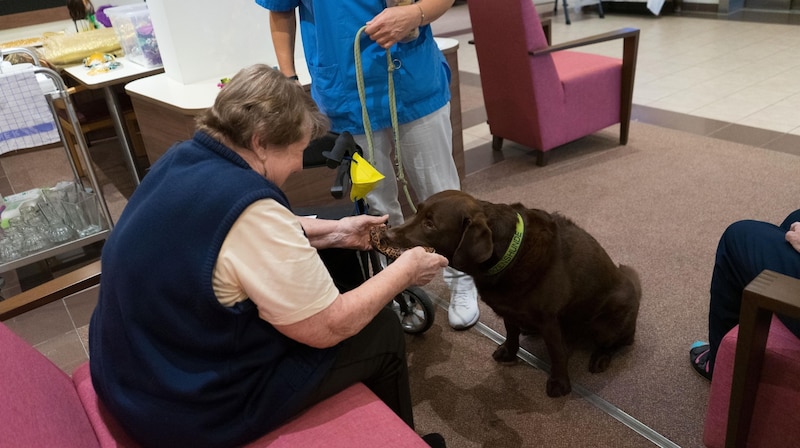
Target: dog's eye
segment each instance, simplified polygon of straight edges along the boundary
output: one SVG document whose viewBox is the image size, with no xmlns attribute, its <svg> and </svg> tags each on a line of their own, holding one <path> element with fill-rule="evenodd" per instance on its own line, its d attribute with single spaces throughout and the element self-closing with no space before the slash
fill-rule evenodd
<svg viewBox="0 0 800 448">
<path fill-rule="evenodd" d="M 432 230 L 436 228 L 435 227 L 433 220 L 427 219 L 424 221 L 423 222 L 423 227 L 428 230 Z"/>
</svg>

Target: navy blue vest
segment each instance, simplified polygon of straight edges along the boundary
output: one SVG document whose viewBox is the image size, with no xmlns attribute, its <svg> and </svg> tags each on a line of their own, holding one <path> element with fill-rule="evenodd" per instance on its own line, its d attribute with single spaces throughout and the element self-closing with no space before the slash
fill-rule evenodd
<svg viewBox="0 0 800 448">
<path fill-rule="evenodd" d="M 279 188 L 251 169 L 240 156 L 200 131 L 191 140 L 177 144 L 157 161 L 130 199 L 104 247 L 99 301 L 90 324 L 90 365 L 95 389 L 110 411 L 135 438 L 147 446 L 229 446 L 244 443 L 267 432 L 298 411 L 295 404 L 314 391 L 332 364 L 336 349 L 319 350 L 290 340 L 258 317 L 255 305 L 249 299 L 229 309 L 220 305 L 212 289 L 212 274 L 224 237 L 243 210 L 258 199 L 273 198 L 289 209 L 288 201 Z"/>
</svg>

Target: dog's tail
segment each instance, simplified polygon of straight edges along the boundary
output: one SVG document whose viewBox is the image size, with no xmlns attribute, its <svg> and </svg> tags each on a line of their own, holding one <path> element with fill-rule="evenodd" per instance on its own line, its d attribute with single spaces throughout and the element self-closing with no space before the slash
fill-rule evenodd
<svg viewBox="0 0 800 448">
<path fill-rule="evenodd" d="M 640 278 L 636 270 L 629 266 L 620 264 L 619 267 L 620 271 L 630 280 L 634 288 L 637 301 L 641 301 L 642 291 Z"/>
</svg>

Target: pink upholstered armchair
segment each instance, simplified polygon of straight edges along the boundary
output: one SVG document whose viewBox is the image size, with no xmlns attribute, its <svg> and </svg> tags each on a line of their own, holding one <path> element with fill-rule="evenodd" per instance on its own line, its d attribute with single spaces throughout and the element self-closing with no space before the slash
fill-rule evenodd
<svg viewBox="0 0 800 448">
<path fill-rule="evenodd" d="M 91 381 L 88 362 L 81 364 L 74 372 L 71 378 L 37 350 L 0 323 L 0 396 L 0 447 L 15 447 L 139 448 L 107 410 L 96 394 Z M 244 448 L 292 448 L 296 447 L 355 448 L 387 447 L 420 448 L 429 446 L 382 401 L 362 383 L 357 383 L 312 407 L 277 429 L 248 444 Z M 79 291 L 98 285 L 102 273 L 98 261 L 0 302 L 0 320 L 9 319 L 37 306 L 59 300 Z"/>
<path fill-rule="evenodd" d="M 731 330 L 722 340 L 716 358 L 706 417 L 703 441 L 708 448 L 737 447 L 769 447 L 796 446 L 800 440 L 800 341 L 772 313 L 776 312 L 795 318 L 800 318 L 800 280 L 770 271 L 763 271 L 744 291 L 738 326 Z"/>
<path fill-rule="evenodd" d="M 468 4 L 479 66 L 484 99 L 494 150 L 500 150 L 504 138 L 538 150 L 537 165 L 545 166 L 549 150 L 620 122 L 620 144 L 627 144 L 638 45 L 639 29 L 627 28 L 549 47 L 532 0 L 469 0 Z M 622 38 L 622 59 L 566 50 Z"/>
</svg>

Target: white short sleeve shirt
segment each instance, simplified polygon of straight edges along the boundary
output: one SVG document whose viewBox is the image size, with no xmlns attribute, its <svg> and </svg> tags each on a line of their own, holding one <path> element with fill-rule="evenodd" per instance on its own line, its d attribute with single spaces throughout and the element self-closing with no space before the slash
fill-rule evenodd
<svg viewBox="0 0 800 448">
<path fill-rule="evenodd" d="M 274 325 L 289 325 L 303 320 L 325 309 L 338 297 L 339 293 L 327 269 L 315 249 L 309 243 L 296 216 L 273 199 L 264 199 L 251 204 L 240 216 L 232 227 L 223 243 L 213 274 L 213 288 L 221 304 L 228 307 L 249 298 L 257 307 L 261 318 Z"/>
</svg>

